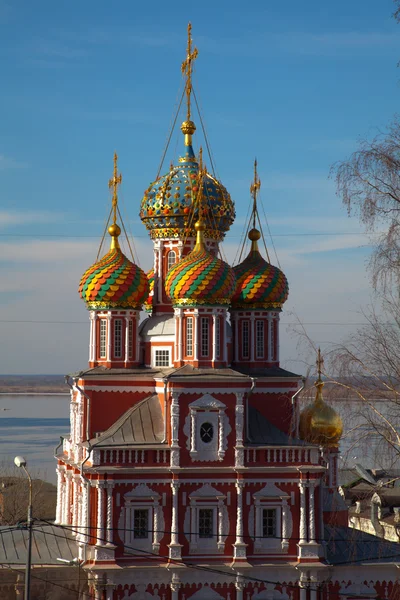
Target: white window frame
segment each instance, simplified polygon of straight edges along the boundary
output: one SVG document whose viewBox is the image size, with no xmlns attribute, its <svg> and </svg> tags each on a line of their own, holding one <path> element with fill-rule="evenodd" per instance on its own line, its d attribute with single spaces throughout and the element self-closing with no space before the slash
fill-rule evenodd
<svg viewBox="0 0 400 600">
<path fill-rule="evenodd" d="M 278 528 L 277 511 L 276 507 L 263 506 L 261 510 L 261 518 L 262 522 L 261 523 L 262 535 L 263 539 L 276 539 L 278 536 Z M 267 511 L 269 511 L 273 516 L 273 525 L 274 535 L 265 535 L 264 532 L 264 522 L 265 514 L 263 514 Z"/>
<path fill-rule="evenodd" d="M 263 359 L 265 355 L 265 323 L 262 319 L 257 319 L 256 322 L 256 359 Z"/>
<path fill-rule="evenodd" d="M 151 508 L 149 507 L 141 507 L 135 506 L 133 507 L 132 516 L 132 539 L 135 543 L 136 542 L 140 540 L 144 540 L 148 541 L 148 540 L 150 536 L 150 529 L 152 529 L 150 523 L 151 523 L 150 519 L 151 515 Z M 135 525 L 134 527 L 135 519 L 135 513 L 138 511 L 145 511 L 147 514 L 147 520 L 146 535 L 142 537 L 143 536 L 137 537 L 135 534 Z"/>
<path fill-rule="evenodd" d="M 123 349 L 122 346 L 122 318 L 118 318 L 114 320 L 113 324 L 114 352 L 114 358 L 122 358 Z"/>
<path fill-rule="evenodd" d="M 201 554 L 205 553 L 216 554 L 224 551 L 225 547 L 225 543 L 229 532 L 229 514 L 225 495 L 209 484 L 204 484 L 198 489 L 189 495 L 189 499 L 190 505 L 186 508 L 185 523 L 185 537 L 188 539 L 190 552 L 194 554 Z M 208 537 L 200 538 L 199 532 L 200 518 L 200 514 L 199 510 L 213 510 L 212 537 Z"/>
<path fill-rule="evenodd" d="M 261 499 L 257 499 L 255 503 L 255 537 L 254 550 L 259 553 L 268 552 L 282 552 L 282 503 L 273 502 Z M 264 509 L 275 510 L 275 537 L 263 537 L 263 513 Z"/>
<path fill-rule="evenodd" d="M 241 334 L 242 350 L 241 354 L 243 359 L 248 359 L 250 355 L 250 323 L 247 319 L 242 321 Z"/>
<path fill-rule="evenodd" d="M 203 358 L 207 358 L 210 354 L 210 321 L 209 317 L 201 317 L 201 333 L 200 356 Z"/>
<path fill-rule="evenodd" d="M 132 554 L 134 548 L 141 550 L 158 552 L 160 547 L 160 542 L 164 534 L 165 525 L 162 505 L 160 495 L 154 491 L 145 484 L 139 484 L 124 496 L 124 503 L 121 510 L 118 525 L 118 532 L 126 547 L 126 553 Z M 134 512 L 137 510 L 148 510 L 148 534 L 146 538 L 134 538 Z"/>
<path fill-rule="evenodd" d="M 177 255 L 175 251 L 176 250 L 170 250 L 167 255 L 167 273 L 173 265 L 177 262 Z M 173 257 L 173 262 L 172 260 Z"/>
<path fill-rule="evenodd" d="M 102 359 L 106 359 L 107 357 L 107 319 L 105 318 L 100 318 L 99 321 L 99 358 Z"/>
<path fill-rule="evenodd" d="M 155 367 L 164 368 L 171 366 L 171 349 L 167 348 L 154 348 L 153 351 L 153 364 Z M 168 357 L 168 360 L 163 360 L 162 363 L 164 364 L 157 364 L 157 357 L 160 358 L 159 352 L 160 353 L 164 353 L 163 355 L 164 357 Z"/>
<path fill-rule="evenodd" d="M 193 324 L 194 318 L 190 316 L 186 317 L 186 333 L 185 348 L 185 352 L 186 356 L 193 356 Z"/>
</svg>

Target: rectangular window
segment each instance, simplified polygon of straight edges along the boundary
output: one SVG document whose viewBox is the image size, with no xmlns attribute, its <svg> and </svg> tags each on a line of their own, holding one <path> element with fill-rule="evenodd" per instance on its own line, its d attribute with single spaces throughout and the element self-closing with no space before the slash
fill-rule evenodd
<svg viewBox="0 0 400 600">
<path fill-rule="evenodd" d="M 134 539 L 147 539 L 149 535 L 149 509 L 135 509 L 134 512 L 133 535 Z"/>
<path fill-rule="evenodd" d="M 170 366 L 170 351 L 168 350 L 155 350 L 155 366 L 158 367 L 166 367 Z"/>
<path fill-rule="evenodd" d="M 220 319 L 218 316 L 215 321 L 215 325 L 216 329 L 215 333 L 216 349 L 216 357 L 219 358 L 220 356 Z"/>
<path fill-rule="evenodd" d="M 242 324 L 242 354 L 243 358 L 249 358 L 249 322 L 247 321 L 243 321 Z"/>
<path fill-rule="evenodd" d="M 213 531 L 214 509 L 199 509 L 199 538 L 213 538 Z"/>
<path fill-rule="evenodd" d="M 186 322 L 186 356 L 192 356 L 193 352 L 193 317 L 187 317 Z"/>
<path fill-rule="evenodd" d="M 107 356 L 107 341 L 106 337 L 107 333 L 107 323 L 106 319 L 101 319 L 100 322 L 100 358 L 104 360 Z"/>
<path fill-rule="evenodd" d="M 209 319 L 207 318 L 201 318 L 201 356 L 206 358 L 209 354 Z"/>
<path fill-rule="evenodd" d="M 122 356 L 122 320 L 120 319 L 115 319 L 114 322 L 114 354 L 115 358 L 121 358 Z"/>
<path fill-rule="evenodd" d="M 276 509 L 263 509 L 262 514 L 262 538 L 275 538 L 277 533 L 276 530 Z"/>
<path fill-rule="evenodd" d="M 128 348 L 129 358 L 132 358 L 133 356 L 133 321 L 131 320 L 129 320 L 128 331 Z"/>
<path fill-rule="evenodd" d="M 260 359 L 264 358 L 264 321 L 260 320 L 256 320 L 256 359 Z"/>
</svg>

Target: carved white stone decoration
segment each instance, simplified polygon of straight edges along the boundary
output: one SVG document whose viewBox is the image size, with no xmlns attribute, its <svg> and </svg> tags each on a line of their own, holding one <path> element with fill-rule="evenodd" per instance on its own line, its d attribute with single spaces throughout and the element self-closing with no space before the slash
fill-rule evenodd
<svg viewBox="0 0 400 600">
<path fill-rule="evenodd" d="M 165 527 L 164 513 L 160 502 L 161 496 L 146 484 L 139 484 L 124 495 L 124 503 L 120 512 L 118 527 L 119 534 L 125 545 L 127 554 L 131 551 L 130 546 L 139 548 L 141 550 L 150 550 L 154 552 L 158 552 Z M 149 509 L 149 530 L 147 539 L 135 539 L 133 534 L 134 512 L 135 509 Z"/>
<path fill-rule="evenodd" d="M 254 494 L 254 498 L 289 498 L 289 495 L 284 491 L 279 488 L 272 482 L 267 482 L 267 484 L 260 490 Z"/>
<path fill-rule="evenodd" d="M 225 503 L 226 497 L 223 493 L 209 484 L 204 484 L 189 496 L 191 506 L 186 508 L 184 522 L 184 528 L 185 536 L 190 544 L 190 551 L 199 553 L 208 552 L 213 553 L 217 551 L 222 553 L 225 549 L 225 544 L 230 526 L 228 509 Z M 215 520 L 215 535 L 210 539 L 200 539 L 198 536 L 198 511 L 202 508 L 210 508 L 214 510 Z"/>
<path fill-rule="evenodd" d="M 275 589 L 275 584 L 271 583 L 267 583 L 266 588 L 261 592 L 255 591 L 253 595 L 251 596 L 251 600 L 289 600 L 289 596 L 285 592 Z"/>
<path fill-rule="evenodd" d="M 227 438 L 231 431 L 229 420 L 225 412 L 226 405 L 207 393 L 189 405 L 189 412 L 185 420 L 183 431 L 187 439 L 186 446 L 193 461 L 209 462 L 212 461 L 222 461 L 228 446 Z M 212 425 L 213 429 L 213 436 L 210 442 L 205 442 L 201 439 L 200 432 L 201 427 L 204 423 L 208 423 Z"/>
<path fill-rule="evenodd" d="M 137 498 L 160 498 L 159 494 L 151 489 L 147 484 L 140 484 L 135 486 L 132 490 L 124 495 L 124 499 L 129 501 L 130 499 Z"/>
</svg>

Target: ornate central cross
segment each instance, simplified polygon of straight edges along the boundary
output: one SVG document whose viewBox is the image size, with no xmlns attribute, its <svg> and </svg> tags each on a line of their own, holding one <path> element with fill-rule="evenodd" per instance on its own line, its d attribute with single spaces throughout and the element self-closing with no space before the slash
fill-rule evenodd
<svg viewBox="0 0 400 600">
<path fill-rule="evenodd" d="M 113 213 L 113 224 L 116 224 L 117 210 L 118 196 L 117 192 L 118 188 L 122 181 L 122 175 L 118 173 L 117 161 L 118 159 L 117 153 L 114 153 L 114 166 L 113 177 L 109 181 L 109 189 L 113 189 L 112 203 Z"/>
<path fill-rule="evenodd" d="M 257 227 L 256 226 L 257 204 L 257 198 L 258 192 L 261 186 L 261 181 L 258 176 L 257 167 L 257 159 L 255 159 L 254 164 L 254 180 L 251 185 L 250 188 L 250 192 L 253 198 L 253 228 Z"/>
<path fill-rule="evenodd" d="M 186 83 L 187 109 L 187 120 L 190 121 L 191 113 L 190 99 L 192 88 L 192 81 L 193 63 L 196 59 L 198 55 L 198 51 L 195 47 L 192 51 L 192 44 L 191 31 L 192 27 L 190 22 L 187 29 L 188 33 L 187 55 L 185 60 L 183 61 L 181 69 L 183 74 L 186 75 Z"/>
</svg>

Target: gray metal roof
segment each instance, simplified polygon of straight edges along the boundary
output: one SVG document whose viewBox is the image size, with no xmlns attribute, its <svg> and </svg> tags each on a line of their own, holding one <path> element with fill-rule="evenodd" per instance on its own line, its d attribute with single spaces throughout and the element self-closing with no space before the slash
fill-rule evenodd
<svg viewBox="0 0 400 600">
<path fill-rule="evenodd" d="M 164 421 L 159 400 L 157 394 L 153 394 L 132 407 L 126 412 L 108 429 L 95 438 L 91 440 L 90 444 L 99 447 L 121 446 L 139 444 L 157 444 L 162 442 L 164 429 Z"/>
<path fill-rule="evenodd" d="M 62 558 L 68 560 L 72 560 L 77 557 L 78 550 L 76 540 L 71 532 L 56 525 L 34 525 L 32 535 L 32 565 L 60 565 L 56 558 Z M 25 565 L 27 556 L 28 530 L 19 528 L 16 526 L 10 527 L 4 526 L 0 528 L 0 564 L 17 565 Z"/>
<path fill-rule="evenodd" d="M 325 535 L 327 554 L 327 562 L 332 565 L 349 564 L 354 563 L 359 564 L 365 562 L 399 562 L 400 556 L 400 544 L 384 540 L 381 538 L 350 527 L 325 526 Z"/>
<path fill-rule="evenodd" d="M 264 445 L 277 445 L 281 446 L 290 445 L 300 446 L 305 445 L 304 441 L 294 438 L 289 436 L 269 421 L 255 408 L 249 403 L 248 430 L 249 435 L 247 440 L 249 444 Z"/>
</svg>

